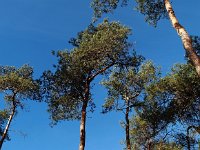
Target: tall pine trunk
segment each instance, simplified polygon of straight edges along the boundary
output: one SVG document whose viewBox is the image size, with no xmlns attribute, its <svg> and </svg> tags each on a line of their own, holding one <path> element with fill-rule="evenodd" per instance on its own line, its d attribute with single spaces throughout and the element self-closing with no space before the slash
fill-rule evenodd
<svg viewBox="0 0 200 150">
<path fill-rule="evenodd" d="M 85 125 L 86 127 L 86 120 L 87 106 L 89 99 L 89 83 L 86 83 L 85 90 L 85 94 L 82 107 L 81 115 L 80 130 L 80 141 L 79 150 L 84 150 L 85 148 L 85 144 L 86 130 Z"/>
<path fill-rule="evenodd" d="M 85 146 L 85 137 L 86 129 L 85 131 L 86 117 L 86 112 L 87 104 L 88 103 L 84 102 L 82 107 L 82 111 L 81 114 L 82 112 L 81 116 L 80 131 L 80 143 L 79 150 L 84 150 Z"/>
<path fill-rule="evenodd" d="M 127 150 L 131 150 L 131 145 L 130 140 L 129 127 L 130 129 L 129 125 L 130 127 L 129 122 L 129 112 L 130 110 L 129 105 L 129 101 L 127 101 L 126 114 L 125 114 L 126 128 L 126 144 Z"/>
<path fill-rule="evenodd" d="M 179 22 L 175 15 L 174 11 L 170 2 L 170 0 L 164 0 L 165 7 L 167 11 L 169 18 L 172 24 L 172 25 L 177 32 L 181 39 L 183 44 L 184 48 L 188 54 L 189 59 L 190 59 L 194 66 L 198 75 L 200 76 L 200 58 L 195 51 L 192 45 L 192 41 L 189 35 L 185 29 Z"/>
<path fill-rule="evenodd" d="M 0 150 L 2 149 L 2 146 L 6 137 L 11 123 L 15 113 L 16 107 L 13 103 L 12 111 L 10 115 L 6 125 L 3 133 L 0 141 Z"/>
</svg>

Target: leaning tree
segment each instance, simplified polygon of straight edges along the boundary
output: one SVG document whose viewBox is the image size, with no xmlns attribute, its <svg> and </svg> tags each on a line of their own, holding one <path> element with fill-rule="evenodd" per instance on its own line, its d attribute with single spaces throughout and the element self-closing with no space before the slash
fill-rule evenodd
<svg viewBox="0 0 200 150">
<path fill-rule="evenodd" d="M 23 110 L 23 101 L 29 99 L 35 100 L 39 100 L 40 99 L 39 90 L 39 83 L 35 80 L 34 80 L 32 76 L 33 74 L 33 70 L 30 66 L 26 65 L 25 65 L 20 68 L 18 68 L 7 66 L 0 66 L 0 93 L 5 96 L 4 97 L 5 103 L 5 107 L 4 109 L 0 111 L 0 139 L 0 148 L 1 150 L 3 144 L 6 139 L 9 139 L 8 133 L 10 128 L 11 123 L 18 110 L 18 108 L 22 108 Z"/>
<path fill-rule="evenodd" d="M 147 22 L 156 26 L 158 21 L 163 18 L 169 18 L 174 29 L 176 30 L 178 35 L 179 35 L 185 49 L 188 55 L 189 60 L 190 59 L 198 74 L 199 77 L 200 75 L 200 58 L 198 54 L 196 52 L 192 45 L 192 40 L 190 36 L 187 32 L 185 28 L 180 24 L 176 16 L 172 6 L 170 0 L 135 0 L 136 4 L 136 9 L 145 16 L 145 19 Z M 95 18 L 101 17 L 102 13 L 106 13 L 111 12 L 118 7 L 119 4 L 126 5 L 128 1 L 129 0 L 93 0 L 91 4 L 94 10 Z"/>
</svg>

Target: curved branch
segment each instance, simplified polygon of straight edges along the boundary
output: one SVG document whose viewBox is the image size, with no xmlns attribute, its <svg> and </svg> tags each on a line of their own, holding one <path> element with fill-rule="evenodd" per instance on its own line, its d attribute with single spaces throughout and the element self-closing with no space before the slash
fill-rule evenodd
<svg viewBox="0 0 200 150">
<path fill-rule="evenodd" d="M 91 75 L 88 79 L 88 81 L 92 81 L 96 76 L 104 72 L 115 64 L 115 62 L 114 62 L 109 65 L 96 72 L 95 74 Z"/>
</svg>

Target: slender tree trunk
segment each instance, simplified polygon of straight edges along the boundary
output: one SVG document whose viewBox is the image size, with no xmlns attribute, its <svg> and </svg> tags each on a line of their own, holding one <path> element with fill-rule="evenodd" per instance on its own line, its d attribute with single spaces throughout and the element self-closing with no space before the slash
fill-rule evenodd
<svg viewBox="0 0 200 150">
<path fill-rule="evenodd" d="M 189 130 L 187 128 L 187 137 L 186 135 L 187 143 L 187 149 L 190 150 L 190 143 Z"/>
<path fill-rule="evenodd" d="M 152 142 L 148 141 L 147 150 L 151 150 L 151 143 Z"/>
<path fill-rule="evenodd" d="M 192 41 L 189 35 L 185 29 L 179 22 L 175 15 L 174 11 L 170 2 L 170 0 L 164 0 L 164 3 L 169 16 L 170 22 L 171 20 L 172 25 L 177 32 L 181 39 L 183 44 L 184 48 L 188 54 L 189 58 L 193 64 L 195 68 L 198 75 L 200 76 L 200 58 L 197 54 L 193 48 L 192 43 Z"/>
<path fill-rule="evenodd" d="M 127 101 L 126 114 L 125 113 L 126 127 L 126 142 L 127 150 L 131 150 L 130 136 L 129 131 L 129 127 L 130 129 L 129 124 L 129 112 L 130 110 L 129 105 L 129 101 Z"/>
<path fill-rule="evenodd" d="M 151 150 L 151 144 L 149 142 L 148 145 L 147 150 Z"/>
<path fill-rule="evenodd" d="M 80 131 L 80 141 L 79 150 L 84 150 L 85 148 L 85 141 L 86 131 L 85 127 L 86 123 L 86 114 L 87 106 L 89 98 L 89 85 L 90 84 L 86 83 L 85 90 L 85 94 L 82 107 L 81 116 Z"/>
<path fill-rule="evenodd" d="M 12 111 L 10 115 L 5 128 L 2 136 L 0 142 L 0 150 L 2 149 L 2 146 L 5 139 L 7 135 L 8 131 L 9 128 L 15 113 L 16 107 L 17 106 L 13 105 Z"/>
<path fill-rule="evenodd" d="M 134 150 L 137 150 L 137 146 L 138 145 L 134 144 Z"/>
<path fill-rule="evenodd" d="M 194 128 L 195 129 L 197 127 L 193 126 L 189 126 L 187 129 L 187 134 L 186 138 L 187 142 L 187 146 L 188 150 L 191 150 L 190 138 L 189 131 L 190 133 L 190 129 Z"/>
<path fill-rule="evenodd" d="M 84 150 L 85 146 L 85 137 L 86 129 L 85 131 L 86 118 L 86 114 L 87 102 L 84 102 L 82 108 L 81 120 L 80 127 L 80 143 L 79 150 Z"/>
</svg>

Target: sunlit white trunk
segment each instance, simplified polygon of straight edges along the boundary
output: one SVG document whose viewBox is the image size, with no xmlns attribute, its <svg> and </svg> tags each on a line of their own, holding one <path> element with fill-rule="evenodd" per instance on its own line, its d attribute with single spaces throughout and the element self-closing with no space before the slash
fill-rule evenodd
<svg viewBox="0 0 200 150">
<path fill-rule="evenodd" d="M 172 25 L 177 32 L 181 39 L 183 44 L 184 48 L 188 54 L 189 58 L 193 64 L 195 68 L 198 75 L 200 76 L 200 60 L 199 56 L 198 56 L 193 48 L 192 43 L 192 41 L 189 35 L 185 29 L 178 21 L 178 20 L 175 15 L 174 11 L 170 2 L 170 0 L 164 0 L 165 7 L 167 11 L 169 18 L 172 24 Z"/>
<path fill-rule="evenodd" d="M 86 129 L 85 131 L 86 117 L 86 112 L 87 104 L 83 104 L 81 117 L 80 130 L 80 141 L 79 150 L 84 150 L 85 146 L 85 137 Z"/>
<path fill-rule="evenodd" d="M 15 113 L 16 106 L 13 106 L 12 111 L 9 117 L 6 125 L 3 133 L 0 141 L 0 150 L 2 149 L 2 146 L 4 141 L 6 137 L 11 123 Z"/>
</svg>

